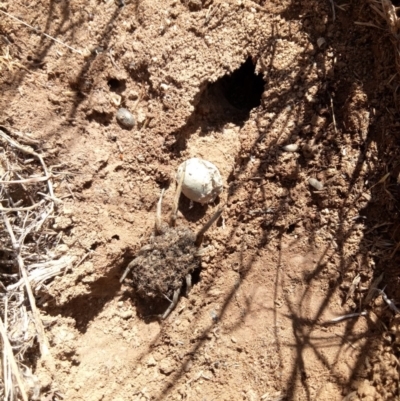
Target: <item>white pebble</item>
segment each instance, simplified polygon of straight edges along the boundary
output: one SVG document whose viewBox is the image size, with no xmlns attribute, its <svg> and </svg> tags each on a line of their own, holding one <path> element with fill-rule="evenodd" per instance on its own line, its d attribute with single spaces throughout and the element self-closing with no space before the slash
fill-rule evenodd
<svg viewBox="0 0 400 401">
<path fill-rule="evenodd" d="M 285 146 L 283 146 L 283 150 L 287 151 L 288 152 L 296 152 L 298 149 L 298 145 L 296 144 L 289 144 Z"/>
<path fill-rule="evenodd" d="M 191 200 L 203 204 L 214 201 L 223 189 L 223 182 L 219 171 L 217 167 L 209 161 L 197 158 L 192 158 L 182 163 L 179 167 L 176 178 L 178 182 L 185 166 L 185 174 L 182 186 L 182 191 L 185 196 Z"/>
<path fill-rule="evenodd" d="M 323 185 L 321 182 L 314 178 L 310 178 L 309 180 L 309 184 L 317 190 L 322 190 L 324 186 Z"/>
</svg>

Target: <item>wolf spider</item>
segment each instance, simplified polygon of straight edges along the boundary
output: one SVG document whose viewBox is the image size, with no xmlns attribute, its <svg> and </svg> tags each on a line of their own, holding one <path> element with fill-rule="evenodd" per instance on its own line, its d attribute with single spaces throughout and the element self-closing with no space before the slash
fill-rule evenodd
<svg viewBox="0 0 400 401">
<path fill-rule="evenodd" d="M 200 258 L 203 251 L 200 247 L 204 234 L 221 215 L 223 211 L 223 206 L 218 210 L 198 232 L 194 234 L 188 227 L 175 227 L 176 223 L 179 200 L 185 171 L 183 171 L 178 184 L 169 225 L 163 223 L 161 213 L 164 190 L 162 190 L 160 198 L 157 204 L 155 226 L 155 235 L 151 236 L 149 243 L 140 249 L 136 258 L 130 262 L 120 280 L 121 283 L 132 270 L 133 284 L 139 296 L 149 299 L 166 298 L 170 301 L 170 305 L 160 318 L 165 319 L 175 307 L 178 301 L 184 280 L 186 280 L 186 294 L 191 290 L 191 273 L 200 266 Z"/>
</svg>

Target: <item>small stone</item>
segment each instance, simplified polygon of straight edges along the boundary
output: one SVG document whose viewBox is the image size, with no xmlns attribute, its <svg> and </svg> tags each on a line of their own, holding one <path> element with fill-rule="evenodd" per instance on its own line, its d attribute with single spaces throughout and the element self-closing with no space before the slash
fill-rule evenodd
<svg viewBox="0 0 400 401">
<path fill-rule="evenodd" d="M 174 368 L 172 364 L 169 360 L 165 360 L 164 358 L 164 360 L 160 362 L 160 366 L 159 368 L 161 373 L 165 375 L 167 375 L 171 374 L 174 370 Z"/>
<path fill-rule="evenodd" d="M 127 311 L 121 311 L 119 314 L 119 315 L 122 319 L 126 320 L 132 317 L 133 313 L 133 312 L 129 310 Z"/>
<path fill-rule="evenodd" d="M 55 229 L 65 230 L 73 225 L 72 222 L 71 218 L 64 216 L 59 216 L 55 219 L 53 227 Z"/>
<path fill-rule="evenodd" d="M 231 341 L 234 343 L 238 342 L 237 341 L 235 337 L 231 337 Z"/>
<path fill-rule="evenodd" d="M 91 284 L 95 282 L 97 280 L 95 276 L 91 275 L 87 275 L 89 276 L 85 276 L 81 279 L 82 283 L 87 284 Z"/>
<path fill-rule="evenodd" d="M 322 49 L 326 46 L 326 42 L 325 38 L 321 37 L 320 36 L 317 40 L 317 44 L 320 49 Z"/>
<path fill-rule="evenodd" d="M 137 119 L 138 124 L 142 125 L 146 120 L 147 117 L 146 114 L 143 109 L 139 108 L 136 113 Z"/>
<path fill-rule="evenodd" d="M 135 120 L 133 115 L 128 110 L 124 108 L 120 108 L 117 112 L 116 117 L 117 120 L 120 125 L 128 129 L 129 129 L 133 128 L 135 124 Z"/>
<path fill-rule="evenodd" d="M 147 366 L 156 366 L 157 362 L 156 364 L 156 361 L 153 356 L 150 356 L 147 361 Z"/>
<path fill-rule="evenodd" d="M 309 184 L 317 190 L 319 191 L 323 189 L 323 187 L 324 187 L 322 183 L 316 179 L 312 178 L 309 179 Z"/>
<path fill-rule="evenodd" d="M 190 371 L 193 365 L 193 362 L 191 360 L 187 361 L 184 365 L 184 369 L 186 373 L 187 372 Z"/>
<path fill-rule="evenodd" d="M 296 152 L 298 149 L 298 145 L 296 144 L 288 144 L 290 145 L 283 146 L 283 150 L 285 150 L 287 152 Z"/>
</svg>

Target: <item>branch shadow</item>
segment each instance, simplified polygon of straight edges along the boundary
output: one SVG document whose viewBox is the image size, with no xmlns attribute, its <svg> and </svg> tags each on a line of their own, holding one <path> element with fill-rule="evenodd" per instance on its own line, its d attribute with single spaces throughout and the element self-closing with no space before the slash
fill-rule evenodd
<svg viewBox="0 0 400 401">
<path fill-rule="evenodd" d="M 378 144 L 377 150 L 387 161 L 386 143 L 378 143 L 380 124 L 372 118 L 367 137 L 359 132 L 352 132 L 346 125 L 346 110 L 348 100 L 352 95 L 352 87 L 347 80 L 351 75 L 336 81 L 328 69 L 324 69 L 325 55 L 322 51 L 315 55 L 315 50 L 305 49 L 303 61 L 315 58 L 320 62 L 321 74 L 325 82 L 316 94 L 319 102 L 305 102 L 305 110 L 303 114 L 288 113 L 285 121 L 279 125 L 281 133 L 268 140 L 268 132 L 273 131 L 279 115 L 288 109 L 286 105 L 295 105 L 299 103 L 297 95 L 291 88 L 286 91 L 280 91 L 279 98 L 273 93 L 263 99 L 263 105 L 257 111 L 261 118 L 268 112 L 274 112 L 267 124 L 257 126 L 261 134 L 248 149 L 249 158 L 242 160 L 237 176 L 246 171 L 250 164 L 252 155 L 263 161 L 251 178 L 263 177 L 260 185 L 248 185 L 249 181 L 236 182 L 232 179 L 228 200 L 228 208 L 238 191 L 244 187 L 249 192 L 243 208 L 237 215 L 237 221 L 250 224 L 256 220 L 249 215 L 249 209 L 265 202 L 269 199 L 262 183 L 268 180 L 278 182 L 292 195 L 295 191 L 299 178 L 298 173 L 268 176 L 268 166 L 279 163 L 280 154 L 277 150 L 285 137 L 290 138 L 301 134 L 303 140 L 329 144 L 318 157 L 324 167 L 335 163 L 339 168 L 346 163 L 346 156 L 341 150 L 348 137 L 355 142 L 356 156 L 351 173 L 346 171 L 344 188 L 334 195 L 340 199 L 340 205 L 333 205 L 337 210 L 338 221 L 332 229 L 332 242 L 322 250 L 320 258 L 306 277 L 307 286 L 297 303 L 285 295 L 285 303 L 289 312 L 286 317 L 291 320 L 294 343 L 285 343 L 278 333 L 278 308 L 273 309 L 273 324 L 278 352 L 283 366 L 285 359 L 282 349 L 289 347 L 294 349 L 295 357 L 288 375 L 280 384 L 285 393 L 285 400 L 298 400 L 298 383 L 302 387 L 307 401 L 314 398 L 307 379 L 308 373 L 306 350 L 311 349 L 315 356 L 330 374 L 330 380 L 336 383 L 345 392 L 349 392 L 353 384 L 364 373 L 366 361 L 374 351 L 373 344 L 381 339 L 382 332 L 370 315 L 365 318 L 365 332 L 358 334 L 353 334 L 358 319 L 345 320 L 339 325 L 344 327 L 345 334 L 341 337 L 321 337 L 314 333 L 328 324 L 322 317 L 338 293 L 345 304 L 346 293 L 340 287 L 359 272 L 372 279 L 380 274 L 387 260 L 388 252 L 378 248 L 377 253 L 371 255 L 371 232 L 376 225 L 376 218 L 369 210 L 376 207 L 376 203 L 369 200 L 358 208 L 359 214 L 355 216 L 353 206 L 365 196 L 365 190 L 371 188 L 373 196 L 380 196 L 381 189 L 368 185 L 364 191 L 359 185 L 366 176 L 370 183 L 377 183 L 382 176 L 382 164 L 371 162 L 370 154 Z M 281 198 L 276 206 L 272 217 L 263 222 L 263 232 L 253 249 L 264 249 L 272 238 L 278 238 L 280 242 L 291 227 L 285 226 L 279 228 L 278 221 L 288 214 L 288 203 L 294 202 L 289 198 Z M 255 250 L 247 259 L 241 257 L 240 280 L 223 300 L 217 321 L 222 322 L 227 318 L 227 311 L 235 296 L 251 273 L 258 256 Z M 311 318 L 302 313 L 314 288 L 313 284 L 318 283 L 327 269 L 327 262 L 336 258 L 338 262 L 334 272 L 329 272 L 328 287 L 322 301 Z M 362 346 L 358 345 L 357 357 L 351 368 L 351 374 L 347 379 L 335 371 L 335 367 L 341 360 L 343 350 L 354 342 L 361 341 Z M 272 82 L 274 74 L 273 63 L 276 53 L 276 37 L 265 39 L 265 48 L 260 51 L 260 63 Z M 327 120 L 319 134 L 293 127 L 288 134 L 282 135 L 292 118 L 307 125 L 316 111 Z M 200 129 L 206 132 L 206 124 L 199 122 L 199 116 L 193 116 L 189 126 L 174 134 L 178 144 L 169 150 L 184 149 L 191 134 Z M 354 70 L 353 79 L 365 89 L 368 97 L 374 99 L 374 88 L 362 64 L 356 59 L 351 65 Z M 186 372 L 184 368 L 187 362 L 186 358 L 170 380 L 159 392 L 156 400 L 166 399 Z M 332 193 L 328 191 L 320 193 L 313 192 L 308 202 L 315 205 L 320 212 L 329 205 L 333 207 L 331 199 Z M 190 351 L 190 355 L 197 355 L 218 323 L 214 321 L 197 335 L 197 341 Z M 274 301 L 278 300 L 281 289 L 282 273 L 280 266 L 283 262 L 282 247 L 279 248 L 275 279 L 272 290 Z M 313 174 L 322 169 L 313 160 L 305 156 L 298 159 L 299 167 L 306 168 Z M 309 249 L 316 249 L 318 242 L 318 233 L 321 223 L 317 221 L 308 233 Z M 281 16 L 295 21 L 303 11 L 296 1 Z M 317 9 L 307 16 L 312 21 L 329 12 L 328 4 L 318 4 Z M 297 75 L 292 74 L 290 80 L 294 86 L 311 73 L 310 67 L 301 69 Z M 356 26 L 347 42 L 353 43 L 358 34 L 371 39 L 374 34 Z M 349 243 L 353 235 L 360 231 L 360 218 L 364 223 L 359 243 L 349 251 Z M 333 364 L 324 355 L 322 351 L 333 344 L 337 349 Z M 344 52 L 342 32 L 332 40 L 332 48 Z M 238 318 L 236 323 L 228 324 L 228 334 L 243 324 L 243 318 Z M 370 305 L 363 305 L 360 297 L 361 306 L 355 305 L 354 312 L 371 311 Z M 351 13 L 358 16 L 362 11 L 359 5 L 350 3 Z M 379 319 L 387 322 L 392 318 L 391 313 L 379 313 Z M 246 317 L 253 313 L 251 302 L 243 309 Z M 308 82 L 302 85 L 305 93 L 317 82 Z M 380 233 L 386 238 L 394 233 L 386 228 Z M 212 283 L 204 286 L 202 293 L 206 294 L 211 287 Z M 263 53 L 268 53 L 269 63 L 264 63 Z M 257 201 L 256 191 L 260 191 L 262 201 Z M 387 200 L 378 205 L 385 210 Z M 316 33 L 310 28 L 307 32 L 315 37 Z M 235 229 L 231 230 L 230 240 L 235 236 Z M 260 149 L 260 144 L 264 141 L 269 144 Z M 371 259 L 376 263 L 376 267 L 371 269 Z M 382 253 L 386 255 L 385 262 L 380 258 Z M 294 219 L 292 225 L 296 226 L 299 219 Z M 364 47 L 370 46 L 365 40 Z M 336 94 L 333 99 L 329 92 Z M 266 82 L 266 93 L 269 88 Z M 387 280 L 383 284 L 391 284 Z"/>
</svg>

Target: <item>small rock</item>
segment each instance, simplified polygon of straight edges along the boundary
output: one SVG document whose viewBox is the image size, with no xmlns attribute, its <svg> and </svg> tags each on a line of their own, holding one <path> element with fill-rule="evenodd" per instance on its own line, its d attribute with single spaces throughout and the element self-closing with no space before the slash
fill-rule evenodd
<svg viewBox="0 0 400 401">
<path fill-rule="evenodd" d="M 207 295 L 213 297 L 217 297 L 223 294 L 223 291 L 219 290 L 220 289 L 212 288 L 214 289 L 210 289 L 207 293 Z"/>
<path fill-rule="evenodd" d="M 149 357 L 147 361 L 147 366 L 156 366 L 157 362 L 156 364 L 156 361 L 153 356 L 149 356 Z"/>
<path fill-rule="evenodd" d="M 135 124 L 135 120 L 132 114 L 128 110 L 124 108 L 121 108 L 117 111 L 116 118 L 120 125 L 128 129 L 129 129 L 133 128 Z"/>
<path fill-rule="evenodd" d="M 190 371 L 193 365 L 193 362 L 191 360 L 187 361 L 184 365 L 184 369 L 186 373 L 187 372 Z"/>
<path fill-rule="evenodd" d="M 326 46 L 326 42 L 325 38 L 321 37 L 320 36 L 317 40 L 317 44 L 320 49 L 322 49 Z"/>
<path fill-rule="evenodd" d="M 55 218 L 55 220 L 53 226 L 54 229 L 64 230 L 72 226 L 73 225 L 72 222 L 71 218 L 64 216 L 59 216 Z"/>
<path fill-rule="evenodd" d="M 298 149 L 298 145 L 296 144 L 289 144 L 285 146 L 283 146 L 283 150 L 287 151 L 288 152 L 296 152 Z"/>
<path fill-rule="evenodd" d="M 122 319 L 126 320 L 132 317 L 133 313 L 133 312 L 129 310 L 127 311 L 121 311 L 119 314 L 119 315 Z"/>
<path fill-rule="evenodd" d="M 136 111 L 137 120 L 138 124 L 142 125 L 146 120 L 147 117 L 146 114 L 143 109 L 142 110 L 141 108 Z"/>
<path fill-rule="evenodd" d="M 172 364 L 169 360 L 162 360 L 159 367 L 161 373 L 165 375 L 167 375 L 171 374 L 174 370 L 174 368 Z"/>
<path fill-rule="evenodd" d="M 91 275 L 86 275 L 88 276 L 85 276 L 81 279 L 82 283 L 86 284 L 90 284 L 95 282 L 97 280 L 95 276 Z"/>
<path fill-rule="evenodd" d="M 317 190 L 319 191 L 323 189 L 323 187 L 324 187 L 322 183 L 316 179 L 312 178 L 309 179 L 309 184 Z"/>
<path fill-rule="evenodd" d="M 238 342 L 237 341 L 235 337 L 231 337 L 231 341 L 234 343 Z"/>
</svg>

